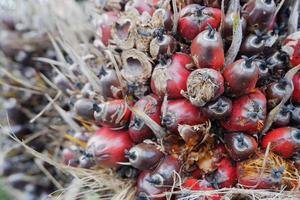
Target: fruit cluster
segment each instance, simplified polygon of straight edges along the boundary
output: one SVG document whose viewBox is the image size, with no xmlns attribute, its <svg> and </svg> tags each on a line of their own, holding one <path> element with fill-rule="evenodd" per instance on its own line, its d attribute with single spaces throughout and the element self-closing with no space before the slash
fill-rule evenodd
<svg viewBox="0 0 300 200">
<path fill-rule="evenodd" d="M 300 34 L 298 24 L 292 28 L 288 21 L 292 14 L 292 4 L 282 4 L 273 0 L 258 0 L 242 1 L 241 5 L 236 1 L 232 1 L 221 10 L 221 1 L 183 1 L 170 3 L 162 1 L 135 0 L 124 3 L 117 11 L 105 11 L 98 22 L 97 36 L 94 43 L 101 51 L 113 50 L 108 55 L 111 61 L 111 65 L 102 66 L 99 73 L 99 89 L 103 99 L 100 103 L 92 89 L 86 94 L 86 85 L 82 89 L 83 96 L 74 103 L 75 114 L 101 127 L 88 139 L 85 151 L 79 154 L 69 148 L 64 151 L 65 162 L 80 167 L 109 167 L 125 173 L 124 177 L 136 176 L 137 198 L 165 199 L 165 193 L 180 187 L 193 190 L 212 190 L 239 185 L 248 188 L 295 190 L 298 186 L 297 174 L 299 169 L 300 131 L 297 127 L 300 122 L 300 86 L 299 63 Z M 180 177 L 182 185 L 175 181 L 176 176 Z M 209 198 L 220 199 L 221 195 L 217 194 Z"/>
<path fill-rule="evenodd" d="M 224 188 L 242 187 L 252 189 L 262 189 L 295 191 L 299 189 L 300 151 L 300 70 L 300 36 L 299 1 L 259 0 L 231 0 L 228 4 L 218 0 L 182 0 L 178 1 L 148 0 L 128 0 L 113 2 L 109 1 L 99 7 L 101 14 L 93 20 L 97 27 L 90 57 L 86 57 L 84 62 L 76 63 L 79 59 L 69 51 L 69 68 L 59 73 L 48 74 L 49 78 L 63 95 L 65 112 L 71 115 L 76 125 L 82 129 L 70 131 L 68 142 L 63 144 L 62 159 L 65 164 L 74 167 L 92 169 L 111 168 L 123 178 L 135 180 L 136 185 L 136 200 L 146 199 L 161 200 L 168 198 L 180 199 L 189 198 L 190 194 L 198 195 L 197 199 L 221 199 L 224 195 L 217 192 L 206 195 L 196 191 L 213 191 Z"/>
</svg>

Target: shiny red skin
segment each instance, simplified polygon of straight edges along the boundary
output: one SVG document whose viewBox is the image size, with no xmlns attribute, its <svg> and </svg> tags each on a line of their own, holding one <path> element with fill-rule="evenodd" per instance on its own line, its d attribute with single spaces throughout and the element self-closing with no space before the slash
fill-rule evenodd
<svg viewBox="0 0 300 200">
<path fill-rule="evenodd" d="M 151 177 L 153 177 L 157 174 L 161 176 L 163 178 L 163 182 L 162 185 L 172 186 L 174 182 L 174 172 L 180 174 L 180 172 L 182 164 L 180 160 L 168 155 L 163 158 L 158 165 L 151 174 Z"/>
<path fill-rule="evenodd" d="M 217 32 L 214 33 L 213 39 L 212 39 L 208 36 L 209 34 L 209 30 L 205 30 L 197 35 L 193 40 L 191 46 L 191 55 L 195 63 L 198 68 L 212 68 L 216 70 L 220 70 L 223 67 L 225 58 L 224 57 L 223 41 L 222 40 L 221 35 Z"/>
<path fill-rule="evenodd" d="M 189 178 L 182 184 L 182 188 L 183 188 L 195 191 L 205 191 L 214 190 L 214 188 L 207 185 L 209 184 L 204 180 L 198 180 L 193 178 Z M 199 200 L 219 200 L 223 197 L 217 194 L 216 195 L 212 195 L 205 197 L 201 197 L 197 199 Z"/>
<path fill-rule="evenodd" d="M 162 193 L 167 191 L 169 190 L 165 187 L 157 187 L 149 182 L 148 179 L 149 179 L 151 175 L 151 171 L 149 170 L 144 170 L 146 171 L 142 171 L 138 177 L 137 182 L 137 187 L 136 185 L 137 190 L 137 194 L 138 196 L 142 194 L 142 193 L 147 196 L 162 194 Z M 166 198 L 164 197 L 154 197 L 150 199 L 153 200 L 163 200 Z"/>
<path fill-rule="evenodd" d="M 201 124 L 208 120 L 208 119 L 203 113 L 200 108 L 197 107 L 192 105 L 188 100 L 183 99 L 179 99 L 177 100 L 169 100 L 167 103 L 167 112 L 164 117 L 163 115 L 162 123 L 165 127 L 166 126 L 168 130 L 174 133 L 178 133 L 178 125 L 181 124 L 181 125 L 185 124 L 190 125 L 194 125 Z M 166 117 L 170 119 L 170 122 L 167 118 L 167 124 L 165 121 L 164 123 Z M 164 109 L 162 106 L 162 113 Z"/>
<path fill-rule="evenodd" d="M 236 161 L 244 160 L 250 158 L 251 155 L 256 151 L 258 146 L 257 142 L 255 138 L 249 135 L 242 133 L 229 133 L 224 136 L 224 140 L 227 151 L 231 158 Z"/>
<path fill-rule="evenodd" d="M 300 31 L 298 31 L 288 36 L 284 42 L 284 44 L 282 48 L 285 52 L 287 52 L 290 57 L 291 64 L 294 66 L 296 66 L 300 64 Z"/>
<path fill-rule="evenodd" d="M 258 27 L 258 29 L 262 30 L 268 28 L 273 19 L 273 16 L 276 10 L 276 5 L 274 1 L 275 0 L 272 0 L 270 4 L 267 4 L 265 0 L 250 0 L 245 4 L 243 12 L 246 14 L 244 16 L 247 21 L 247 24 L 251 26 L 254 26 L 256 23 Z"/>
<path fill-rule="evenodd" d="M 256 91 L 243 96 L 233 101 L 233 105 L 232 112 L 229 118 L 221 122 L 222 126 L 228 131 L 233 132 L 238 132 L 239 131 L 244 132 L 249 134 L 253 134 L 257 133 L 261 131 L 264 125 L 264 121 L 266 117 L 266 98 L 262 92 L 257 89 Z M 258 115 L 259 116 L 250 117 L 249 115 L 252 113 L 257 113 Z M 255 110 L 255 112 L 250 112 L 251 110 Z"/>
<path fill-rule="evenodd" d="M 259 71 L 258 67 L 255 62 L 252 62 L 249 67 L 246 66 L 245 61 L 244 59 L 240 59 L 229 65 L 224 69 L 223 76 L 225 80 L 225 83 L 229 90 L 229 92 L 239 96 L 239 95 L 246 94 L 250 92 L 254 89 L 259 78 Z"/>
<path fill-rule="evenodd" d="M 124 154 L 125 150 L 129 150 L 133 145 L 133 143 L 127 131 L 118 131 L 112 130 L 108 128 L 99 128 L 95 133 L 89 140 L 87 144 L 87 152 L 92 154 L 94 156 L 96 164 L 99 166 L 112 168 L 120 165 L 116 162 L 124 162 L 128 161 Z"/>
<path fill-rule="evenodd" d="M 161 119 L 161 102 L 156 95 L 148 95 L 137 101 L 134 106 L 137 109 L 144 112 L 146 114 L 153 120 L 158 124 L 160 125 Z M 135 123 L 137 118 L 134 113 L 131 116 L 131 118 L 129 128 L 129 134 L 132 140 L 136 143 L 141 143 L 143 140 L 152 138 L 154 135 L 150 128 L 146 125 L 143 121 L 139 120 L 139 124 Z"/>
<path fill-rule="evenodd" d="M 151 80 L 151 88 L 154 94 L 158 96 L 162 97 L 166 95 L 170 98 L 183 98 L 180 92 L 182 90 L 186 91 L 187 88 L 186 83 L 187 79 L 191 72 L 187 69 L 190 64 L 191 66 L 193 62 L 190 56 L 186 54 L 182 53 L 175 53 L 172 57 L 171 63 L 162 66 L 158 65 L 154 70 Z M 159 71 L 156 75 L 155 72 L 159 66 L 160 69 L 160 67 L 164 69 L 166 74 L 167 74 L 167 80 L 162 80 L 167 82 L 166 83 L 166 91 L 163 90 L 165 89 L 160 89 L 160 86 L 165 83 L 158 82 L 160 81 L 155 81 L 160 72 Z"/>
<path fill-rule="evenodd" d="M 300 102 L 300 73 L 296 73 L 298 74 L 294 75 L 293 79 L 294 91 L 293 89 L 292 100 L 293 102 L 299 104 Z"/>
<path fill-rule="evenodd" d="M 102 21 L 101 20 L 99 32 L 100 32 L 100 38 L 104 45 L 107 46 L 109 43 L 109 41 L 112 37 L 112 26 L 118 19 L 118 13 L 114 11 L 110 11 L 110 12 L 103 13 L 101 17 Z"/>
<path fill-rule="evenodd" d="M 103 105 L 103 106 L 106 111 L 100 116 L 101 118 L 96 117 L 95 111 L 94 114 L 94 115 L 96 122 L 97 123 L 102 126 L 112 128 L 121 128 L 125 126 L 130 121 L 131 113 L 130 109 L 127 106 L 125 100 L 121 99 L 117 99 L 109 101 L 99 104 L 99 106 Z M 122 117 L 120 121 L 117 120 L 117 115 L 119 115 L 121 111 L 123 112 L 124 110 L 124 114 L 122 114 Z"/>
<path fill-rule="evenodd" d="M 266 134 L 262 139 L 261 143 L 262 147 L 263 148 L 267 148 L 268 144 L 271 143 L 271 151 L 272 151 L 281 156 L 285 158 L 289 158 L 294 155 L 297 151 L 300 151 L 300 130 L 296 128 L 290 127 L 282 127 L 280 128 L 274 129 Z"/>
<path fill-rule="evenodd" d="M 216 8 L 206 7 L 202 10 L 202 16 L 197 16 L 196 10 L 201 8 L 203 7 L 197 4 L 190 4 L 183 8 L 180 12 L 180 17 L 178 23 L 178 30 L 180 35 L 187 40 L 192 40 L 201 32 L 207 28 L 208 24 L 210 24 L 215 30 L 219 27 L 221 20 L 221 10 Z"/>
<path fill-rule="evenodd" d="M 237 182 L 237 168 L 234 162 L 230 160 L 231 159 L 225 157 L 225 158 L 222 159 L 218 166 L 218 168 L 214 175 L 214 178 L 219 188 L 229 188 L 234 186 Z"/>
<path fill-rule="evenodd" d="M 143 12 L 147 12 L 151 17 L 154 11 L 155 11 L 153 6 L 153 2 L 146 0 L 132 0 L 128 2 L 125 7 L 125 10 L 129 10 L 130 8 L 134 8 L 141 14 L 143 14 Z"/>
</svg>

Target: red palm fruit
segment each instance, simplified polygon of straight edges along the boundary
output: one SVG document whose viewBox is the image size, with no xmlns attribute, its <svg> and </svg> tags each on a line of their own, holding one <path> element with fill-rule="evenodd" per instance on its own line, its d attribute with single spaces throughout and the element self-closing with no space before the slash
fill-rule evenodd
<svg viewBox="0 0 300 200">
<path fill-rule="evenodd" d="M 144 14 L 142 13 L 147 12 L 151 17 L 154 11 L 154 8 L 152 3 L 150 1 L 144 0 L 131 0 L 127 2 L 125 6 L 125 11 L 128 11 L 134 8 L 135 9 L 141 14 Z"/>
<path fill-rule="evenodd" d="M 183 8 L 180 12 L 180 17 L 178 23 L 178 31 L 181 36 L 187 40 L 192 40 L 201 32 L 206 29 L 208 25 L 212 26 L 213 28 L 217 29 L 221 21 L 221 10 L 219 9 L 208 7 L 204 7 L 200 5 L 196 4 L 190 4 Z"/>
<path fill-rule="evenodd" d="M 246 94 L 250 92 L 255 88 L 257 81 L 259 77 L 259 72 L 258 67 L 254 61 L 253 63 L 254 57 L 249 58 L 245 57 L 242 59 L 240 59 L 231 64 L 227 65 L 223 73 L 223 76 L 225 80 L 225 84 L 228 88 L 228 92 L 229 92 L 235 95 L 239 95 Z"/>
<path fill-rule="evenodd" d="M 98 105 L 94 103 L 94 116 L 96 123 L 97 123 L 103 126 L 112 128 L 116 128 L 120 129 L 125 127 L 128 123 L 130 119 L 131 112 L 127 106 L 125 100 L 121 99 L 115 99 L 117 100 L 113 100 L 102 103 Z"/>
<path fill-rule="evenodd" d="M 161 54 L 170 56 L 171 55 L 172 55 L 175 50 L 176 46 L 176 41 L 172 36 L 165 34 L 164 34 L 162 29 L 157 29 L 154 33 L 155 37 L 151 40 L 150 45 L 150 49 L 149 47 L 151 57 L 154 58 L 158 58 L 156 57 L 161 56 Z"/>
<path fill-rule="evenodd" d="M 240 53 L 246 55 L 251 56 L 256 55 L 260 53 L 264 50 L 265 46 L 265 37 L 267 37 L 258 31 L 254 34 L 250 34 L 247 36 L 246 36 L 241 45 L 240 49 Z"/>
<path fill-rule="evenodd" d="M 171 60 L 167 60 L 166 63 L 158 64 L 154 69 L 151 79 L 151 88 L 153 93 L 161 97 L 166 95 L 170 98 L 182 98 L 181 90 L 186 90 L 186 82 L 190 72 L 188 69 L 192 65 L 193 61 L 192 61 L 191 57 L 186 54 L 182 53 L 174 53 Z"/>
<path fill-rule="evenodd" d="M 148 181 L 149 180 L 151 175 L 151 171 L 147 170 L 144 171 L 142 171 L 138 177 L 137 182 L 137 187 L 136 185 L 137 191 L 137 195 L 136 199 L 138 200 L 149 199 L 149 198 L 152 200 L 165 200 L 165 196 L 163 194 L 162 197 L 150 197 L 152 196 L 161 194 L 169 190 L 165 187 L 156 187 L 155 185 Z"/>
<path fill-rule="evenodd" d="M 156 165 L 161 159 L 164 155 L 158 148 L 158 147 L 152 144 L 141 143 L 132 147 L 129 151 L 125 151 L 125 157 L 127 157 L 132 166 L 140 170 L 147 170 L 152 168 L 156 166 Z"/>
<path fill-rule="evenodd" d="M 259 80 L 262 80 L 267 78 L 270 74 L 270 72 L 266 62 L 262 59 L 257 59 L 254 61 L 258 67 L 259 73 Z"/>
<path fill-rule="evenodd" d="M 118 78 L 115 70 L 103 67 L 102 66 L 97 76 L 100 80 L 99 81 L 99 85 L 101 88 L 101 95 L 105 97 L 106 98 L 122 98 L 122 90 L 119 79 Z"/>
<path fill-rule="evenodd" d="M 218 165 L 218 167 L 217 169 L 214 173 L 210 174 L 205 177 L 206 181 L 214 188 L 216 189 L 221 188 L 229 188 L 234 186 L 237 182 L 237 169 L 236 165 L 233 161 L 228 158 L 223 158 Z"/>
<path fill-rule="evenodd" d="M 147 95 L 135 103 L 134 107 L 141 111 L 142 111 L 158 124 L 160 124 L 161 120 L 160 115 L 161 117 L 161 102 L 156 95 Z M 146 139 L 150 139 L 154 136 L 153 133 L 149 127 L 138 117 L 133 113 L 131 116 L 131 118 L 129 126 L 129 134 L 132 139 L 135 143 L 139 143 Z"/>
<path fill-rule="evenodd" d="M 190 178 L 186 180 L 182 185 L 183 188 L 193 190 L 201 190 L 201 186 L 198 180 L 193 178 Z"/>
<path fill-rule="evenodd" d="M 218 70 L 219 70 L 223 67 L 224 63 L 224 55 L 223 42 L 220 34 L 214 29 L 209 26 L 209 29 L 202 32 L 197 35 L 193 40 L 191 46 L 191 55 L 195 63 L 198 68 L 212 68 Z"/>
<path fill-rule="evenodd" d="M 264 121 L 266 117 L 266 98 L 262 92 L 258 90 L 243 96 L 233 101 L 233 105 L 232 112 L 229 118 L 221 122 L 222 126 L 228 131 L 235 132 L 240 132 L 238 131 L 244 132 L 249 134 L 253 134 L 257 133 L 261 131 L 264 125 Z"/>
<path fill-rule="evenodd" d="M 294 88 L 292 96 L 292 101 L 297 104 L 300 104 L 300 73 L 297 73 L 295 76 L 294 74 L 293 81 Z"/>
<path fill-rule="evenodd" d="M 268 28 L 273 19 L 274 14 L 276 10 L 276 5 L 274 1 L 275 0 L 249 0 L 245 5 L 243 9 L 244 16 L 247 21 L 247 22 L 251 27 L 258 28 L 261 30 Z"/>
<path fill-rule="evenodd" d="M 285 72 L 286 67 L 289 65 L 289 57 L 287 53 L 281 50 L 279 50 L 275 52 L 267 58 L 266 62 L 269 69 L 272 74 L 276 75 L 282 71 Z"/>
<path fill-rule="evenodd" d="M 148 180 L 149 182 L 158 187 L 165 186 L 172 186 L 174 182 L 174 179 L 175 173 L 180 173 L 181 168 L 182 164 L 181 161 L 171 156 L 165 156 L 160 162 L 153 172 L 152 172 L 150 177 Z"/>
<path fill-rule="evenodd" d="M 187 80 L 187 91 L 183 93 L 184 95 L 193 105 L 201 107 L 205 105 L 208 102 L 212 101 L 216 99 L 221 95 L 223 94 L 224 90 L 224 80 L 222 75 L 220 72 L 213 69 L 205 68 L 201 68 L 203 69 L 198 69 L 192 72 L 189 76 Z"/>
<path fill-rule="evenodd" d="M 228 98 L 224 97 L 220 97 L 216 100 L 208 103 L 206 105 L 203 109 L 204 114 L 208 116 L 209 119 L 223 119 L 229 116 L 231 116 L 230 115 L 232 111 L 232 101 Z"/>
<path fill-rule="evenodd" d="M 108 45 L 110 40 L 112 37 L 112 26 L 118 19 L 118 13 L 114 11 L 109 11 L 111 12 L 106 12 L 102 14 L 101 18 L 100 18 L 101 20 L 99 24 L 100 26 L 98 34 L 99 34 L 100 38 L 104 45 Z"/>
<path fill-rule="evenodd" d="M 231 158 L 236 161 L 244 160 L 250 158 L 250 157 L 257 149 L 258 145 L 256 140 L 252 136 L 242 133 L 240 133 L 236 132 L 238 133 L 233 133 L 225 134 L 224 139 L 225 145 L 228 152 Z"/>
<path fill-rule="evenodd" d="M 86 150 L 88 157 L 93 157 L 96 163 L 96 165 L 106 167 L 115 167 L 119 165 L 118 162 L 125 162 L 128 160 L 124 154 L 125 150 L 129 150 L 133 146 L 133 142 L 131 140 L 127 131 L 116 131 L 109 128 L 102 128 L 98 129 L 94 135 L 92 135 L 87 144 L 87 148 Z"/>
<path fill-rule="evenodd" d="M 163 125 L 170 131 L 174 133 L 178 133 L 178 126 L 181 125 L 196 125 L 204 123 L 207 119 L 207 118 L 198 107 L 193 106 L 188 100 L 183 99 L 179 99 L 177 100 L 169 100 L 166 104 L 162 106 L 162 125 Z"/>
<path fill-rule="evenodd" d="M 291 63 L 294 66 L 296 66 L 300 64 L 300 31 L 293 33 L 287 37 L 282 48 L 283 51 L 287 52 L 288 56 L 289 55 Z"/>
<path fill-rule="evenodd" d="M 271 151 L 272 151 L 281 156 L 285 158 L 288 158 L 294 155 L 294 153 L 300 150 L 300 130 L 296 128 L 290 127 L 283 127 L 279 128 L 276 128 L 269 132 L 263 137 L 261 142 L 262 148 L 266 148 L 270 142 L 271 147 Z"/>
<path fill-rule="evenodd" d="M 288 81 L 284 79 L 281 79 L 277 82 L 272 83 L 267 87 L 266 91 L 266 95 L 267 99 L 268 108 L 273 108 L 280 103 L 280 102 L 284 97 L 286 95 L 286 91 L 291 89 L 291 85 Z"/>
<path fill-rule="evenodd" d="M 295 167 L 291 162 L 285 161 L 282 157 L 275 154 L 270 151 L 267 157 L 266 157 L 264 152 L 257 152 L 255 157 L 238 163 L 237 169 L 238 179 L 239 184 L 246 188 L 257 189 L 279 189 L 285 187 L 285 189 L 291 190 L 296 189 L 299 183 L 297 181 L 297 171 Z"/>
<path fill-rule="evenodd" d="M 189 178 L 182 184 L 182 188 L 189 189 L 187 190 L 200 191 L 205 191 L 214 190 L 214 188 L 208 185 L 210 184 L 205 180 L 199 180 L 191 178 Z M 219 200 L 223 197 L 222 196 L 218 194 L 213 194 L 215 195 L 205 195 L 201 196 L 196 200 Z M 183 192 L 182 197 L 186 198 L 188 197 L 188 193 L 186 194 L 187 196 L 185 196 L 185 192 L 184 194 Z M 178 199 L 180 199 L 180 194 Z"/>
</svg>

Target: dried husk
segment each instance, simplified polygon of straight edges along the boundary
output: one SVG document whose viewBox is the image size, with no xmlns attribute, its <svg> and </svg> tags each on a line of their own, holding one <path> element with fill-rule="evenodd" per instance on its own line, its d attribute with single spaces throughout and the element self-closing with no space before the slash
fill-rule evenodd
<svg viewBox="0 0 300 200">
<path fill-rule="evenodd" d="M 144 85 L 146 82 L 151 76 L 152 69 L 152 65 L 148 56 L 142 52 L 139 51 L 135 49 L 131 49 L 123 51 L 121 56 L 122 58 L 123 67 L 121 71 L 121 73 L 124 78 L 129 84 L 133 84 Z"/>
</svg>

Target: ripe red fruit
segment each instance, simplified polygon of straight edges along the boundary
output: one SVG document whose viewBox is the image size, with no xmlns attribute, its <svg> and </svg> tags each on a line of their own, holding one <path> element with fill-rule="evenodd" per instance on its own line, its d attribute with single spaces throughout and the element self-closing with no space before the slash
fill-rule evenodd
<svg viewBox="0 0 300 200">
<path fill-rule="evenodd" d="M 195 63 L 198 68 L 212 68 L 218 70 L 219 70 L 223 67 L 224 63 L 224 55 L 223 42 L 221 36 L 216 30 L 209 27 L 209 30 L 206 30 L 198 34 L 193 40 L 191 46 L 191 55 Z"/>
<path fill-rule="evenodd" d="M 198 107 L 192 105 L 188 100 L 183 99 L 179 99 L 177 100 L 169 100 L 166 104 L 162 106 L 162 125 L 163 125 L 170 131 L 174 133 L 178 133 L 178 125 L 196 125 L 204 123 L 208 119 Z"/>
<path fill-rule="evenodd" d="M 259 80 L 263 80 L 267 78 L 268 78 L 268 77 L 270 74 L 270 72 L 266 62 L 262 59 L 257 59 L 254 61 L 258 67 L 259 71 Z"/>
<path fill-rule="evenodd" d="M 165 198 L 162 194 L 162 197 L 152 197 L 150 196 L 155 195 L 161 194 L 164 192 L 168 191 L 168 188 L 164 187 L 157 187 L 153 184 L 148 181 L 149 180 L 151 175 L 151 171 L 147 170 L 143 171 L 142 171 L 138 177 L 137 182 L 137 195 L 136 199 L 148 199 L 151 197 L 151 200 L 165 200 Z"/>
<path fill-rule="evenodd" d="M 191 57 L 186 54 L 182 53 L 175 53 L 171 60 L 167 60 L 164 64 L 158 64 L 154 69 L 151 80 L 151 88 L 153 93 L 161 97 L 166 95 L 170 98 L 182 98 L 181 90 L 186 90 L 186 82 L 190 72 L 188 69 L 193 63 Z"/>
<path fill-rule="evenodd" d="M 260 53 L 264 50 L 265 46 L 265 36 L 261 33 L 257 31 L 255 34 L 250 34 L 247 36 L 246 36 L 241 45 L 240 49 L 240 53 L 242 54 L 251 56 L 256 55 Z"/>
<path fill-rule="evenodd" d="M 205 191 L 214 190 L 214 188 L 208 185 L 210 184 L 205 180 L 199 180 L 191 178 L 189 178 L 182 184 L 182 188 L 183 188 L 196 191 Z M 218 194 L 214 194 L 216 195 L 205 195 L 205 198 L 204 195 L 198 198 L 198 200 L 219 200 L 223 197 Z M 185 193 L 181 196 L 185 197 Z"/>
<path fill-rule="evenodd" d="M 257 133 L 261 131 L 264 125 L 264 121 L 266 117 L 266 98 L 262 92 L 258 90 L 243 96 L 233 101 L 233 105 L 232 112 L 229 118 L 221 122 L 222 126 L 228 131 L 235 132 L 241 131 L 249 134 L 253 134 Z"/>
<path fill-rule="evenodd" d="M 143 170 L 150 169 L 156 166 L 156 165 L 161 159 L 164 155 L 158 148 L 157 146 L 150 144 L 141 143 L 134 146 L 128 151 L 125 152 L 125 156 L 129 159 L 129 161 L 133 167 L 138 168 L 136 169 Z"/>
<path fill-rule="evenodd" d="M 158 30 L 154 31 L 154 38 L 151 40 L 150 45 L 150 49 L 149 47 L 151 57 L 153 58 L 157 58 L 159 56 L 164 55 L 168 55 L 168 56 L 172 55 L 176 48 L 176 41 L 172 36 L 165 34 L 164 35 L 164 30 L 160 29 L 156 29 Z"/>
<path fill-rule="evenodd" d="M 213 173 L 206 176 L 206 180 L 212 187 L 216 189 L 221 188 L 228 188 L 232 187 L 236 184 L 237 180 L 237 171 L 236 164 L 228 158 L 223 158 L 219 164 L 218 165 L 217 171 L 216 171 Z"/>
<path fill-rule="evenodd" d="M 231 114 L 232 110 L 232 101 L 229 99 L 225 97 L 221 97 L 216 100 L 217 101 L 210 102 L 207 104 L 206 105 L 203 109 L 204 114 L 208 116 L 209 119 L 223 119 Z"/>
<path fill-rule="evenodd" d="M 280 102 L 284 97 L 286 95 L 286 91 L 291 89 L 291 84 L 287 81 L 284 79 L 282 79 L 277 82 L 269 84 L 266 90 L 266 94 L 267 98 L 268 108 L 273 108 L 280 103 Z"/>
<path fill-rule="evenodd" d="M 282 48 L 283 51 L 287 52 L 287 53 L 290 57 L 291 64 L 294 66 L 296 66 L 300 64 L 300 31 L 293 33 L 287 37 L 285 41 L 284 40 L 284 45 Z"/>
<path fill-rule="evenodd" d="M 148 180 L 149 182 L 158 187 L 165 186 L 172 186 L 174 182 L 174 179 L 175 173 L 173 172 L 180 173 L 181 168 L 182 164 L 180 160 L 175 158 L 171 156 L 165 156 L 160 162 L 153 172 L 152 172 L 150 177 Z"/>
<path fill-rule="evenodd" d="M 94 116 L 96 123 L 97 123 L 103 126 L 113 128 L 119 128 L 119 129 L 123 128 L 127 125 L 130 120 L 131 111 L 129 109 L 126 104 L 125 100 L 121 99 L 115 99 L 117 100 L 113 100 L 102 103 L 98 105 L 94 104 Z"/>
<path fill-rule="evenodd" d="M 141 111 L 142 111 L 158 124 L 160 124 L 161 120 L 160 115 L 161 117 L 161 102 L 156 95 L 148 95 L 139 100 L 135 103 L 134 107 Z M 146 139 L 150 139 L 154 136 L 153 133 L 149 127 L 139 118 L 133 113 L 131 116 L 131 118 L 129 126 L 129 134 L 131 138 L 135 143 L 139 143 Z"/>
<path fill-rule="evenodd" d="M 275 129 L 274 129 L 266 134 L 262 139 L 261 144 L 263 148 L 267 147 L 270 142 L 271 144 L 271 151 L 272 151 L 281 156 L 285 158 L 288 158 L 292 156 L 298 151 L 300 150 L 300 130 L 296 128 L 290 127 L 283 127 Z"/>
<path fill-rule="evenodd" d="M 229 92 L 235 95 L 239 95 L 246 94 L 250 92 L 255 88 L 257 81 L 259 77 L 259 72 L 258 67 L 254 61 L 253 63 L 254 57 L 249 58 L 245 57 L 242 59 L 240 59 L 231 64 L 227 65 L 223 73 L 223 76 L 225 80 L 225 83 L 228 88 Z"/>
<path fill-rule="evenodd" d="M 285 73 L 286 68 L 289 64 L 289 57 L 287 53 L 281 50 L 277 50 L 279 51 L 274 52 L 271 56 L 267 58 L 266 62 L 270 71 L 273 75 L 273 76 L 277 77 L 279 75 L 276 75 L 281 73 L 281 74 Z"/>
<path fill-rule="evenodd" d="M 118 13 L 114 11 L 110 11 L 112 12 L 107 12 L 103 13 L 100 19 L 101 19 L 100 24 L 99 33 L 98 33 L 103 44 L 107 46 L 109 43 L 109 41 L 112 37 L 112 26 L 118 19 Z"/>
<path fill-rule="evenodd" d="M 192 72 L 189 76 L 187 82 L 187 92 L 184 93 L 184 96 L 189 99 L 189 100 L 193 105 L 201 107 L 205 105 L 206 103 L 216 99 L 221 95 L 223 94 L 224 90 L 224 80 L 222 75 L 220 72 L 213 69 L 205 68 L 201 69 L 198 69 Z"/>
<path fill-rule="evenodd" d="M 236 161 L 244 160 L 249 158 L 257 149 L 258 144 L 257 144 L 256 140 L 252 136 L 244 134 L 245 133 L 228 133 L 230 134 L 225 134 L 224 139 L 225 145 L 228 152 L 231 158 Z"/>
<path fill-rule="evenodd" d="M 292 97 L 292 101 L 297 104 L 299 104 L 300 102 L 300 73 L 296 73 L 298 74 L 294 75 L 293 80 L 294 89 L 293 92 Z"/>
<path fill-rule="evenodd" d="M 274 1 L 275 0 L 250 0 L 245 4 L 243 12 L 244 13 L 246 13 L 243 15 L 247 21 L 247 25 L 248 24 L 254 28 L 262 30 L 268 28 L 268 27 L 272 21 L 272 19 L 276 10 L 276 5 Z"/>
<path fill-rule="evenodd" d="M 87 148 L 86 153 L 94 158 L 97 165 L 105 167 L 115 167 L 119 165 L 118 162 L 123 162 L 128 161 L 124 154 L 125 150 L 129 150 L 133 146 L 133 142 L 131 140 L 127 131 L 116 131 L 109 128 L 102 128 L 98 129 L 94 135 L 92 135 L 87 144 Z"/>
<path fill-rule="evenodd" d="M 219 9 L 208 7 L 204 7 L 200 5 L 196 4 L 190 4 L 183 8 L 180 12 L 180 17 L 178 23 L 178 31 L 181 36 L 187 40 L 192 40 L 201 32 L 206 29 L 208 25 L 212 26 L 213 28 L 217 29 L 221 21 L 221 10 Z"/>
<path fill-rule="evenodd" d="M 129 11 L 134 8 L 135 9 L 141 14 L 144 14 L 142 13 L 147 12 L 151 17 L 154 11 L 154 8 L 150 1 L 144 0 L 130 0 L 132 1 L 128 1 L 125 6 L 125 11 Z"/>
<path fill-rule="evenodd" d="M 99 79 L 99 85 L 101 88 L 101 95 L 105 97 L 103 98 L 114 98 L 119 99 L 117 98 L 122 98 L 122 90 L 119 79 L 118 78 L 115 70 L 103 67 L 102 67 L 97 75 L 97 76 Z"/>
</svg>

